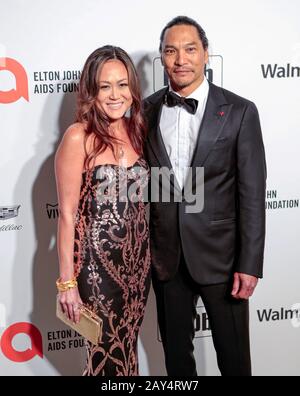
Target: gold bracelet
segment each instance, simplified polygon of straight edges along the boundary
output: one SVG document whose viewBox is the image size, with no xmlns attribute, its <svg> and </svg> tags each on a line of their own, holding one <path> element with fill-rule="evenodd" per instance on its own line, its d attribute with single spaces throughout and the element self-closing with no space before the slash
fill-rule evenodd
<svg viewBox="0 0 300 396">
<path fill-rule="evenodd" d="M 56 284 L 58 291 L 63 292 L 68 291 L 70 289 L 77 287 L 78 285 L 76 278 L 75 277 L 71 279 L 71 280 L 63 282 L 62 283 L 61 278 L 57 279 Z"/>
</svg>

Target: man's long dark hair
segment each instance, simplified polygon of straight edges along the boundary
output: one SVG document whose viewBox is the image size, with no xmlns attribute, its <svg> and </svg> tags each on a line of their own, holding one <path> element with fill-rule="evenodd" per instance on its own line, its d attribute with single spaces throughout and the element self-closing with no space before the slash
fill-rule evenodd
<svg viewBox="0 0 300 396">
<path fill-rule="evenodd" d="M 164 38 L 166 30 L 174 26 L 183 25 L 187 25 L 194 26 L 196 29 L 199 35 L 200 40 L 201 40 L 204 50 L 207 50 L 209 45 L 207 37 L 205 32 L 201 26 L 194 20 L 193 19 L 186 16 L 177 16 L 168 23 L 164 28 L 161 33 L 160 38 L 160 42 L 159 51 L 162 52 L 162 45 Z"/>
</svg>

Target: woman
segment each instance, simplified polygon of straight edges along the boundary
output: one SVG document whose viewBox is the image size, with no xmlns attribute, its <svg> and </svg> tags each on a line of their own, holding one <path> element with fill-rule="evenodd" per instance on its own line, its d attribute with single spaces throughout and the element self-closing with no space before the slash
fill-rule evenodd
<svg viewBox="0 0 300 396">
<path fill-rule="evenodd" d="M 149 232 L 146 220 L 146 207 L 142 196 L 146 192 L 149 170 L 143 158 L 143 147 L 145 136 L 145 130 L 141 112 L 141 96 L 136 71 L 130 58 L 121 48 L 109 46 L 105 46 L 96 50 L 88 57 L 83 70 L 79 87 L 77 122 L 68 128 L 57 151 L 55 165 L 60 212 L 58 231 L 58 249 L 60 268 L 60 277 L 58 281 L 59 294 L 60 304 L 71 320 L 79 321 L 79 304 L 86 304 L 103 319 L 103 333 L 101 342 L 96 346 L 87 342 L 87 364 L 84 375 L 127 376 L 138 375 L 137 342 L 139 331 L 143 318 L 150 285 L 150 270 Z M 124 185 L 128 194 L 124 196 Z M 129 109 L 130 117 L 125 116 Z"/>
</svg>

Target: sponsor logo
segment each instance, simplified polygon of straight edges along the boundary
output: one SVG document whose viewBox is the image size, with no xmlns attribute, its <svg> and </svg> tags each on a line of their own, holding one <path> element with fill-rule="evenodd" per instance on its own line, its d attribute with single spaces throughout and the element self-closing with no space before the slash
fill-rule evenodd
<svg viewBox="0 0 300 396">
<path fill-rule="evenodd" d="M 35 94 L 42 94 L 71 93 L 78 92 L 78 87 L 81 74 L 81 71 L 77 70 L 66 70 L 62 71 L 37 71 L 33 72 L 33 79 L 34 83 L 33 92 Z"/>
<path fill-rule="evenodd" d="M 259 322 L 264 322 L 271 323 L 276 322 L 285 321 L 289 320 L 295 328 L 300 327 L 300 303 L 296 303 L 291 309 L 287 309 L 283 307 L 280 307 L 282 308 L 276 310 L 271 308 L 267 309 L 257 310 L 257 314 Z"/>
<path fill-rule="evenodd" d="M 6 71 L 13 75 L 15 80 L 15 85 L 12 89 L 4 90 L 0 90 L 0 103 L 7 104 L 18 101 L 22 97 L 27 101 L 29 101 L 29 86 L 32 95 L 51 94 L 74 93 L 78 92 L 80 78 L 81 74 L 81 70 L 64 70 L 60 71 L 56 70 L 44 71 L 33 71 L 31 78 L 32 84 L 28 82 L 28 77 L 23 65 L 14 59 L 6 57 L 0 57 L 0 82 L 4 82 L 6 84 L 11 85 L 10 80 L 3 72 Z"/>
<path fill-rule="evenodd" d="M 85 347 L 85 340 L 75 331 L 71 329 L 66 330 L 48 331 L 47 334 L 47 351 L 50 352 L 60 351 L 64 351 L 68 349 L 76 349 L 80 348 Z"/>
<path fill-rule="evenodd" d="M 8 90 L 0 90 L 0 103 L 7 104 L 12 103 L 18 101 L 22 97 L 27 101 L 29 101 L 28 86 L 28 81 L 27 74 L 23 66 L 17 60 L 10 58 L 0 58 L 0 72 L 7 71 L 13 74 L 15 78 L 15 88 Z"/>
<path fill-rule="evenodd" d="M 19 363 L 26 362 L 32 360 L 36 355 L 43 359 L 43 348 L 42 335 L 37 327 L 30 323 L 23 322 L 21 323 L 17 323 L 7 328 L 3 333 L 0 340 L 0 347 L 5 357 L 10 360 L 14 362 Z M 13 341 L 16 336 L 21 334 L 28 337 L 30 341 L 30 346 L 26 349 L 24 351 L 20 351 L 15 348 L 13 344 Z"/>
<path fill-rule="evenodd" d="M 223 57 L 220 55 L 211 55 L 209 58 L 209 62 L 205 70 L 205 74 L 208 80 L 216 84 L 216 85 L 223 86 Z M 166 74 L 162 65 L 160 56 L 153 59 L 153 90 L 154 92 L 168 85 L 168 78 Z"/>
<path fill-rule="evenodd" d="M 212 337 L 211 329 L 207 313 L 203 304 L 200 299 L 198 306 L 197 304 L 197 311 L 195 321 L 195 339 Z M 159 329 L 158 330 L 158 341 L 160 342 L 162 341 Z"/>
<path fill-rule="evenodd" d="M 27 362 L 33 359 L 37 356 L 43 359 L 44 355 L 43 348 L 43 339 L 46 340 L 47 344 L 46 348 L 49 353 L 85 347 L 85 340 L 76 331 L 69 329 L 50 331 L 43 337 L 39 329 L 31 323 L 21 322 L 9 326 L 2 334 L 0 340 L 0 350 L 7 359 L 16 363 L 22 363 Z M 0 304 L 0 327 L 5 328 L 5 309 L 2 309 L 4 304 Z M 17 349 L 15 338 L 17 337 L 22 337 L 21 341 L 24 346 L 24 351 L 19 346 Z M 30 342 L 28 347 L 28 341 Z"/>
<path fill-rule="evenodd" d="M 207 79 L 217 85 L 222 87 L 223 85 L 223 57 L 220 55 L 213 55 L 209 56 L 209 62 L 207 66 L 206 64 L 205 74 Z"/>
<path fill-rule="evenodd" d="M 59 211 L 58 204 L 53 204 L 55 205 L 50 204 L 46 204 L 47 215 L 50 220 L 55 219 L 57 219 L 59 216 Z"/>
<path fill-rule="evenodd" d="M 8 224 L 10 225 L 6 225 L 0 226 L 0 232 L 13 231 L 20 231 L 24 228 L 23 227 L 22 225 L 18 225 Z"/>
<path fill-rule="evenodd" d="M 266 193 L 266 203 L 265 205 L 267 210 L 273 210 L 294 209 L 298 209 L 299 207 L 299 199 L 292 198 L 292 197 L 284 199 L 279 199 L 279 195 L 277 190 L 268 190 Z"/>
<path fill-rule="evenodd" d="M 13 206 L 10 206 L 0 207 L 0 220 L 4 221 L 13 218 L 18 217 L 19 213 L 19 209 L 21 205 L 17 205 Z M 7 224 L 5 225 L 0 225 L 0 232 L 9 231 L 20 231 L 24 228 L 23 227 L 22 225 Z"/>
<path fill-rule="evenodd" d="M 197 308 L 197 313 L 195 321 L 195 329 L 196 335 L 195 333 L 195 338 L 205 338 L 210 337 L 212 336 L 211 331 L 210 325 L 207 313 L 205 309 L 204 305 L 198 305 Z"/>
<path fill-rule="evenodd" d="M 289 62 L 288 64 L 283 66 L 279 66 L 278 64 L 273 64 L 263 65 L 262 63 L 261 67 L 263 78 L 266 79 L 270 78 L 272 79 L 276 78 L 280 79 L 291 78 L 295 78 L 300 77 L 300 67 L 298 66 L 292 66 Z"/>
<path fill-rule="evenodd" d="M 18 217 L 19 213 L 19 209 L 21 205 L 15 205 L 17 206 L 12 206 L 0 207 L 0 220 L 7 220 L 13 218 Z"/>
<path fill-rule="evenodd" d="M 300 328 L 300 303 L 297 303 L 292 306 L 292 312 L 297 312 L 297 314 L 294 314 L 291 320 L 292 326 L 295 328 Z"/>
</svg>

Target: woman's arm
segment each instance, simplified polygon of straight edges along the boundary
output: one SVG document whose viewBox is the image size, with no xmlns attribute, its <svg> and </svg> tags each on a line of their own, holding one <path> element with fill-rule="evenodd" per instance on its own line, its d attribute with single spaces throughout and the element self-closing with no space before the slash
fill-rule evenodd
<svg viewBox="0 0 300 396">
<path fill-rule="evenodd" d="M 70 126 L 65 133 L 57 151 L 55 158 L 55 169 L 59 209 L 58 231 L 57 238 L 60 278 L 62 282 L 70 280 L 74 277 L 74 243 L 75 221 L 78 207 L 84 162 L 85 155 L 84 148 L 84 130 L 82 125 L 78 123 Z M 79 321 L 79 311 L 77 307 L 81 302 L 77 287 L 59 293 L 59 299 L 63 310 L 69 317 L 73 321 Z"/>
</svg>

